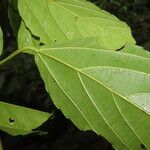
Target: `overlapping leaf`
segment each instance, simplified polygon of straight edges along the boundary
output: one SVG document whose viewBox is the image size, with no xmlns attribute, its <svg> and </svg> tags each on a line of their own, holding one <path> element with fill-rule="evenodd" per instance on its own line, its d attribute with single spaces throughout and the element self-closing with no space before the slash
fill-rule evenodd
<svg viewBox="0 0 150 150">
<path fill-rule="evenodd" d="M 10 104 L 4 103 L 5 102 L 0 102 L 0 129 L 12 135 L 23 135 L 35 132 L 35 131 L 32 130 L 38 127 L 49 118 L 52 114 L 35 110 L 23 107 Z"/>
<path fill-rule="evenodd" d="M 150 58 L 150 52 L 149 52 L 143 48 L 139 46 L 131 44 L 127 44 L 121 51 L 122 52 L 133 54 L 138 56 Z"/>
<path fill-rule="evenodd" d="M 24 47 L 38 47 L 36 48 L 43 47 L 50 47 L 47 45 L 41 45 L 42 43 L 32 35 L 30 31 L 25 25 L 23 21 L 22 20 L 20 27 L 18 35 L 18 46 L 20 49 Z M 70 41 L 66 43 L 59 43 L 61 44 L 53 43 L 51 45 L 51 47 L 55 47 L 55 45 L 62 47 L 63 46 L 78 46 L 87 47 L 96 48 L 100 48 L 100 47 L 96 38 L 88 37 L 90 38 L 77 39 L 79 40 L 74 41 L 74 43 L 71 42 L 73 41 Z"/>
<path fill-rule="evenodd" d="M 50 94 L 56 106 L 63 111 L 64 114 L 73 121 L 76 126 L 83 130 L 92 130 L 101 135 L 111 142 L 114 148 L 120 150 L 135 150 L 141 149 L 141 144 L 150 150 L 150 118 L 149 114 L 150 88 L 150 59 L 146 57 L 125 52 L 115 52 L 81 45 L 72 47 L 70 43 L 69 46 L 58 46 L 47 48 L 43 48 L 39 50 L 32 50 L 35 54 L 35 60 L 45 84 L 47 90 Z M 85 40 L 83 45 L 87 45 L 90 43 L 85 44 Z"/>
<path fill-rule="evenodd" d="M 31 33 L 26 27 L 23 21 L 22 21 L 19 29 L 18 36 L 18 47 L 21 48 L 28 46 L 40 47 L 38 46 L 40 46 L 40 42 L 36 39 L 35 40 L 35 36 L 34 38 Z"/>
<path fill-rule="evenodd" d="M 9 0 L 8 13 L 8 15 L 10 22 L 12 28 L 15 36 L 17 37 L 19 28 L 20 27 L 21 17 L 19 16 L 18 7 L 17 6 L 18 0 Z"/>
<path fill-rule="evenodd" d="M 2 54 L 3 48 L 3 34 L 0 26 L 0 56 Z"/>
<path fill-rule="evenodd" d="M 64 42 L 69 40 L 80 39 L 84 37 L 96 37 L 100 45 L 101 46 L 108 49 L 113 49 L 113 50 L 117 49 L 121 47 L 127 43 L 135 43 L 135 42 L 131 34 L 130 28 L 123 22 L 118 19 L 114 16 L 100 9 L 91 3 L 86 1 L 76 0 L 57 0 L 53 1 L 49 0 L 18 0 L 19 12 L 25 23 L 27 27 L 31 30 L 32 34 L 40 37 L 42 42 L 46 44 L 50 44 L 54 42 Z"/>
</svg>

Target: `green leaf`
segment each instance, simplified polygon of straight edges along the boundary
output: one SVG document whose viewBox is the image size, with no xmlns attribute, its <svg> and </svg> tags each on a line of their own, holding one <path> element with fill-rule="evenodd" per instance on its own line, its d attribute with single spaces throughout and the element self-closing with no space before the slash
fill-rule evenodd
<svg viewBox="0 0 150 150">
<path fill-rule="evenodd" d="M 39 47 L 39 44 L 40 42 L 32 36 L 31 32 L 27 29 L 23 21 L 22 21 L 19 29 L 18 36 L 18 47 L 20 48 L 24 47 L 29 46 Z"/>
<path fill-rule="evenodd" d="M 24 135 L 35 132 L 37 132 L 32 130 L 38 127 L 49 118 L 52 114 L 35 110 L 23 107 L 10 104 L 2 102 L 0 102 L 0 129 L 10 134 L 15 136 L 18 135 Z"/>
<path fill-rule="evenodd" d="M 27 29 L 23 21 L 22 20 L 18 35 L 18 46 L 20 49 L 24 47 L 35 47 L 40 48 L 38 47 L 47 48 L 48 46 L 49 45 L 44 45 L 40 46 L 40 41 L 36 39 L 35 38 L 31 33 L 29 30 L 30 29 Z M 52 42 L 51 47 L 55 47 L 55 45 L 62 47 L 63 46 L 78 46 L 87 47 L 96 48 L 100 48 L 100 47 L 96 38 L 91 38 L 92 37 L 88 38 L 82 39 L 74 41 L 73 40 L 73 44 L 72 41 L 70 41 L 66 43 L 56 44 L 58 43 L 53 43 Z"/>
<path fill-rule="evenodd" d="M 128 53 L 136 55 L 143 57 L 145 57 L 150 58 L 150 52 L 149 52 L 141 47 L 136 45 L 131 44 L 127 44 L 122 50 L 122 52 Z"/>
<path fill-rule="evenodd" d="M 2 54 L 3 48 L 3 34 L 0 26 L 0 56 Z"/>
<path fill-rule="evenodd" d="M 20 18 L 17 6 L 18 0 L 10 0 L 9 3 L 8 11 L 8 15 L 10 22 L 12 28 L 15 36 L 17 37 L 19 28 L 20 26 L 21 20 L 21 16 Z"/>
<path fill-rule="evenodd" d="M 123 22 L 119 20 L 119 19 L 89 2 L 81 0 L 54 0 L 56 1 L 46 0 L 18 0 L 19 12 L 25 23 L 27 27 L 31 30 L 32 34 L 40 37 L 42 42 L 49 45 L 54 42 L 67 42 L 65 41 L 80 39 L 84 37 L 96 37 L 101 47 L 114 50 L 119 48 L 123 46 L 127 43 L 136 43 L 131 34 L 130 28 Z"/>
<path fill-rule="evenodd" d="M 150 118 L 149 114 L 150 88 L 150 58 L 133 54 L 118 51 L 116 52 L 95 48 L 79 46 L 59 46 L 44 48 L 37 50 L 28 50 L 35 52 L 35 60 L 45 84 L 47 90 L 50 94 L 55 105 L 64 113 L 67 118 L 70 118 L 77 127 L 83 130 L 93 130 L 93 131 L 109 140 L 115 149 L 122 150 L 141 150 L 141 144 L 150 150 Z M 89 44 L 88 40 L 87 46 Z"/>
</svg>

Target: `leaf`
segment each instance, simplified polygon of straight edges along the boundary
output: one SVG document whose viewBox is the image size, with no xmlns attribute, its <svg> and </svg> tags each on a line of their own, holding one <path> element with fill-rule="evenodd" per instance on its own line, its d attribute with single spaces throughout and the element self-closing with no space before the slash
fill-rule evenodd
<svg viewBox="0 0 150 150">
<path fill-rule="evenodd" d="M 19 29 L 18 36 L 18 47 L 20 48 L 24 47 L 29 46 L 39 47 L 40 42 L 32 36 L 31 32 L 27 29 L 23 21 L 22 21 Z"/>
<path fill-rule="evenodd" d="M 21 20 L 21 16 L 20 18 L 17 6 L 18 0 L 10 0 L 9 2 L 8 11 L 8 15 L 10 22 L 12 28 L 15 36 L 17 37 L 19 28 L 20 26 Z"/>
<path fill-rule="evenodd" d="M 54 42 L 67 42 L 65 41 L 80 39 L 84 37 L 94 37 L 98 38 L 98 43 L 99 41 L 100 46 L 105 48 L 115 50 L 123 46 L 127 43 L 136 43 L 131 34 L 130 28 L 123 22 L 114 16 L 103 10 L 102 10 L 93 4 L 89 2 L 81 0 L 57 0 L 53 1 L 47 0 L 18 0 L 18 5 L 20 14 L 24 21 L 26 25 L 31 31 L 35 35 L 40 37 L 42 42 L 49 45 Z"/>
<path fill-rule="evenodd" d="M 56 44 L 54 43 L 50 46 L 55 48 L 56 47 L 63 47 L 61 46 L 66 47 L 71 47 L 69 46 L 73 47 L 71 46 L 77 47 L 75 46 L 80 47 L 86 47 L 90 48 L 88 47 L 93 48 L 101 48 L 98 43 L 97 39 L 95 38 L 90 38 L 92 37 L 88 38 L 85 38 L 74 41 L 70 41 L 66 43 L 62 43 Z M 49 48 L 49 46 L 47 45 L 45 45 L 41 48 Z"/>
<path fill-rule="evenodd" d="M 37 40 L 26 27 L 23 21 L 22 20 L 18 35 L 18 46 L 20 49 L 24 47 L 35 47 L 40 48 L 38 47 L 47 48 L 48 46 L 49 45 L 44 45 L 40 46 L 40 41 Z M 55 47 L 56 44 L 58 48 L 59 44 L 61 46 L 59 47 L 66 46 L 78 46 L 87 47 L 96 48 L 100 48 L 100 47 L 96 38 L 91 38 L 91 37 L 89 38 L 81 39 L 71 42 L 73 41 L 70 41 L 66 43 L 62 43 L 60 44 L 56 43 L 52 43 L 51 46 L 51 47 Z"/>
<path fill-rule="evenodd" d="M 47 90 L 50 94 L 53 101 L 58 108 L 62 110 L 66 117 L 71 119 L 76 126 L 82 130 L 91 130 L 104 137 L 112 144 L 115 149 L 122 150 L 141 150 L 141 144 L 150 150 L 150 125 L 149 106 L 145 107 L 150 102 L 149 96 L 146 96 L 145 93 L 150 94 L 150 59 L 139 55 L 122 52 L 107 51 L 102 49 L 79 46 L 61 46 L 63 47 L 58 46 L 27 51 L 34 51 L 35 60 L 45 84 Z M 143 94 L 143 102 L 145 106 L 141 105 L 142 99 L 131 96 L 133 95 Z"/>
<path fill-rule="evenodd" d="M 0 56 L 2 54 L 3 48 L 3 34 L 0 26 Z"/>
<path fill-rule="evenodd" d="M 44 112 L 38 111 L 36 110 L 10 104 L 2 102 L 0 102 L 0 129 L 10 134 L 15 136 L 18 135 L 24 135 L 35 132 L 37 132 L 32 130 L 38 127 L 49 118 L 52 114 Z"/>
<path fill-rule="evenodd" d="M 147 114 L 148 112 L 150 116 L 150 93 L 137 93 L 139 94 L 134 94 L 129 96 L 128 98 L 134 103 L 138 106 L 142 108 L 140 109 L 144 109 Z"/>
<path fill-rule="evenodd" d="M 145 57 L 150 58 L 150 52 L 149 52 L 141 47 L 136 45 L 131 44 L 127 44 L 122 50 L 122 52 L 124 52 L 137 55 L 143 57 Z"/>
</svg>

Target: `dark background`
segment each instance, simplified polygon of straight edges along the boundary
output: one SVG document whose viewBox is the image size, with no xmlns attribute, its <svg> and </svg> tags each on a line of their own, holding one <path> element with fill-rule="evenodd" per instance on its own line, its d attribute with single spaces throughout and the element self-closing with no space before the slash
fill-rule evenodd
<svg viewBox="0 0 150 150">
<path fill-rule="evenodd" d="M 94 132 L 90 131 L 83 132 L 78 129 L 74 126 L 70 120 L 66 119 L 63 115 L 53 104 L 48 94 L 45 90 L 43 81 L 41 79 L 38 71 L 35 65 L 32 57 L 24 54 L 21 54 L 14 59 L 4 65 L 0 69 L 0 100 L 11 103 L 23 106 L 49 112 L 55 110 L 55 117 L 51 120 L 49 120 L 39 128 L 44 131 L 48 131 L 48 134 L 42 136 L 35 134 L 24 136 L 18 136 L 14 137 L 0 131 L 0 138 L 2 142 L 4 150 L 112 150 L 111 144 L 108 143 L 103 137 L 97 136 Z M 127 23 L 131 27 L 133 35 L 136 40 L 138 45 L 143 46 L 145 49 L 150 50 L 150 1 L 148 0 L 90 0 L 98 6 L 117 16 L 119 18 Z M 2 28 L 4 35 L 5 42 L 4 43 L 4 52 L 1 58 L 2 59 L 11 53 L 17 48 L 17 42 L 12 30 L 10 24 L 7 13 L 8 4 L 8 0 L 0 0 L 0 25 Z M 143 145 L 140 149 L 144 149 Z"/>
</svg>

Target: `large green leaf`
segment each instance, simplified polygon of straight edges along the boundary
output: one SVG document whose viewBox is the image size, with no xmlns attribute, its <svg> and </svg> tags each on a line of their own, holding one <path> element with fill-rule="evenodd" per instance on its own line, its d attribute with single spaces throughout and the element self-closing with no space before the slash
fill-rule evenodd
<svg viewBox="0 0 150 150">
<path fill-rule="evenodd" d="M 2 102 L 0 102 L 0 129 L 12 135 L 23 135 L 35 132 L 35 131 L 32 130 L 38 127 L 49 118 L 52 114 L 35 110 L 23 107 L 10 104 Z"/>
<path fill-rule="evenodd" d="M 3 34 L 0 26 L 0 56 L 2 54 L 3 48 Z"/>
<path fill-rule="evenodd" d="M 148 149 L 150 149 L 150 115 L 149 117 L 150 111 L 149 105 L 150 99 L 150 59 L 146 57 L 118 51 L 117 52 L 88 47 L 78 46 L 70 46 L 58 46 L 46 48 L 42 48 L 38 50 L 28 50 L 35 54 L 35 60 L 45 84 L 47 90 L 50 94 L 54 103 L 65 115 L 73 121 L 76 126 L 83 130 L 92 130 L 101 135 L 111 142 L 114 148 L 120 150 L 140 150 L 143 145 Z M 87 46 L 89 44 L 88 40 Z"/>
<path fill-rule="evenodd" d="M 53 1 L 49 0 L 18 0 L 19 12 L 25 23 L 27 27 L 31 30 L 32 34 L 40 37 L 42 42 L 46 44 L 50 44 L 54 42 L 64 42 L 70 40 L 79 39 L 83 37 L 97 37 L 99 43 L 102 47 L 115 50 L 121 47 L 127 43 L 136 43 L 131 34 L 130 28 L 123 22 L 114 16 L 105 11 L 100 9 L 90 2 L 78 0 L 57 0 Z"/>
</svg>

